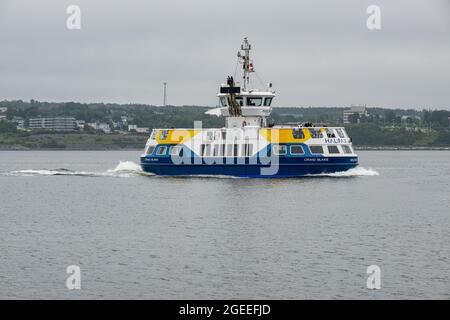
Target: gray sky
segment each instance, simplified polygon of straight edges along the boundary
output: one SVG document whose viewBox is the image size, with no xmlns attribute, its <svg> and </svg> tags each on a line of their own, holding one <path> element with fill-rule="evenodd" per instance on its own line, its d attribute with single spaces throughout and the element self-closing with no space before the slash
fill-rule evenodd
<svg viewBox="0 0 450 320">
<path fill-rule="evenodd" d="M 277 95 L 276 106 L 346 106 L 352 104 L 387 107 L 436 108 L 450 109 L 450 0 L 307 0 L 263 0 L 116 0 L 42 0 L 38 1 L 0 0 L 0 99 L 14 99 L 50 101 L 108 102 L 162 104 L 162 82 L 168 81 L 168 103 L 178 105 L 215 105 L 218 85 L 235 72 L 236 53 L 245 35 L 252 42 L 255 69 L 264 83 L 273 82 Z M 372 32 L 366 28 L 366 8 L 372 4 L 380 5 L 382 15 L 382 30 Z M 82 30 L 66 29 L 66 8 L 71 4 L 80 5 L 82 13 Z"/>
</svg>

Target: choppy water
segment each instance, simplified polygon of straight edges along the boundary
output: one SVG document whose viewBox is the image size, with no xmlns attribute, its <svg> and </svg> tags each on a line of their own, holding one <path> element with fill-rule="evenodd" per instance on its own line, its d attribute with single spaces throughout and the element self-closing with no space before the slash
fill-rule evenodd
<svg viewBox="0 0 450 320">
<path fill-rule="evenodd" d="M 361 167 L 346 173 L 297 179 L 175 178 L 157 177 L 142 173 L 137 164 L 139 152 L 34 151 L 30 152 L 0 152 L 0 298 L 171 298 L 202 299 L 273 298 L 288 299 L 349 298 L 353 299 L 406 298 L 450 298 L 450 209 L 450 151 L 381 151 L 359 152 Z M 66 285 L 66 267 L 78 264 L 81 268 L 81 290 L 67 290 Z M 366 268 L 374 263 L 381 268 L 381 290 L 366 289 Z"/>
</svg>

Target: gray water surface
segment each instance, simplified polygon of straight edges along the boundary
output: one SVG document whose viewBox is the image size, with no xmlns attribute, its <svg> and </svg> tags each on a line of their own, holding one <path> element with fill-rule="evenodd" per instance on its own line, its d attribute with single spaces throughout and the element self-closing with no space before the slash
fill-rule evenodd
<svg viewBox="0 0 450 320">
<path fill-rule="evenodd" d="M 377 151 L 359 152 L 362 169 L 347 177 L 316 177 L 296 179 L 168 178 L 142 175 L 136 165 L 140 152 L 84 151 L 30 151 L 22 152 L 2 151 L 0 155 L 0 298 L 65 299 L 145 298 L 160 299 L 262 299 L 266 298 L 281 299 L 387 299 L 450 298 L 450 198 L 450 151 Z M 381 268 L 381 290 L 370 290 L 366 288 L 367 267 L 375 264 Z M 66 284 L 68 265 L 78 265 L 81 269 L 81 290 L 67 290 Z"/>
</svg>

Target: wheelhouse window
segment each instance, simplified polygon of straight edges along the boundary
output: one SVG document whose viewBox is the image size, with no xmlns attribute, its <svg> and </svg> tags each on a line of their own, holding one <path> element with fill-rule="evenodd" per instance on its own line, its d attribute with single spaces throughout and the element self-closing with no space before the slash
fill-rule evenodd
<svg viewBox="0 0 450 320">
<path fill-rule="evenodd" d="M 323 148 L 324 147 L 316 145 L 318 146 L 311 146 L 309 147 L 312 154 L 323 154 L 324 152 Z"/>
<path fill-rule="evenodd" d="M 147 155 L 151 155 L 155 149 L 155 146 L 148 146 L 146 153 Z"/>
<path fill-rule="evenodd" d="M 337 146 L 333 145 L 329 145 L 331 146 L 327 146 L 329 154 L 339 154 L 340 152 Z"/>
<path fill-rule="evenodd" d="M 262 104 L 263 98 L 261 97 L 247 97 L 247 106 L 261 106 Z"/>
<path fill-rule="evenodd" d="M 223 107 L 227 107 L 228 105 L 228 101 L 226 97 L 220 97 L 220 105 Z"/>
<path fill-rule="evenodd" d="M 321 129 L 315 128 L 310 128 L 307 130 L 309 130 L 311 137 L 311 138 L 315 139 L 320 138 L 322 138 L 322 134 L 320 130 Z"/>
<path fill-rule="evenodd" d="M 270 106 L 272 101 L 272 100 L 271 96 L 270 98 L 265 98 L 264 102 L 264 106 Z"/>
<path fill-rule="evenodd" d="M 352 154 L 353 152 L 350 146 L 348 145 L 342 145 L 343 150 L 345 154 Z"/>
<path fill-rule="evenodd" d="M 235 98 L 237 103 L 238 103 L 239 106 L 243 106 L 243 97 L 237 97 Z"/>
<path fill-rule="evenodd" d="M 292 129 L 292 132 L 294 139 L 303 139 L 305 138 L 304 133 L 302 128 L 296 128 Z"/>
<path fill-rule="evenodd" d="M 303 155 L 304 153 L 303 147 L 300 145 L 291 145 L 290 147 L 290 151 L 291 155 Z"/>
<path fill-rule="evenodd" d="M 272 144 L 273 153 L 276 155 L 285 155 L 287 151 L 286 146 L 287 145 L 282 145 L 274 144 L 273 146 Z"/>
<path fill-rule="evenodd" d="M 161 146 L 157 149 L 156 154 L 157 155 L 165 155 L 167 151 L 167 146 Z"/>
</svg>

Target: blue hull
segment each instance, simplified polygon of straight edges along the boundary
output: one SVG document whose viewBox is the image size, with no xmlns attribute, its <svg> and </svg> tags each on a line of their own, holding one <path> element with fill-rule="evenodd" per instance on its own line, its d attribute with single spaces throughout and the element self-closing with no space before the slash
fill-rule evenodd
<svg viewBox="0 0 450 320">
<path fill-rule="evenodd" d="M 271 174 L 262 174 L 262 168 L 268 168 L 268 165 L 256 164 L 204 164 L 174 164 L 169 161 L 165 161 L 161 159 L 141 157 L 141 167 L 143 171 L 154 174 L 168 176 L 211 175 L 240 177 L 251 178 L 276 178 L 299 177 L 309 175 L 340 172 L 346 171 L 355 167 L 358 165 L 357 157 L 335 157 L 331 158 L 321 157 L 317 157 L 313 163 L 305 161 L 301 157 L 292 162 L 292 159 L 280 160 L 277 170 Z"/>
</svg>

